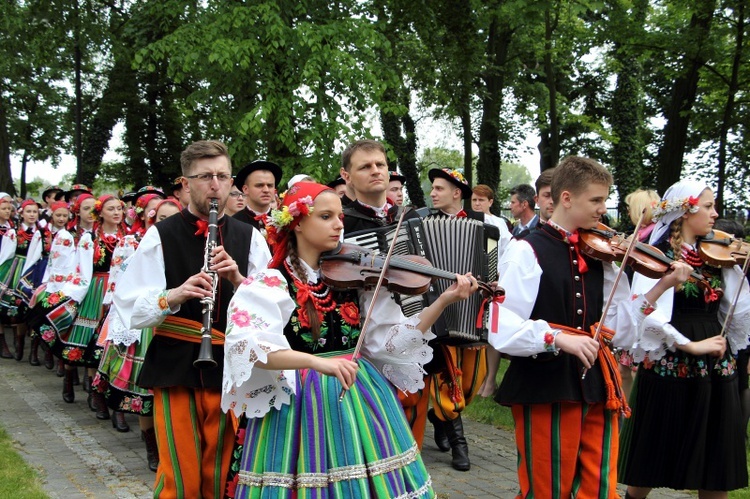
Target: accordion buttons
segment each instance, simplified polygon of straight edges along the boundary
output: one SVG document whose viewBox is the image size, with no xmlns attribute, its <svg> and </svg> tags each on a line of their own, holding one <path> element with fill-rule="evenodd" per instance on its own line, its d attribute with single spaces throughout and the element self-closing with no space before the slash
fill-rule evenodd
<svg viewBox="0 0 750 499">
<path fill-rule="evenodd" d="M 580 309 L 579 309 L 575 312 L 579 315 L 582 315 L 583 313 L 584 312 Z"/>
<path fill-rule="evenodd" d="M 576 281 L 580 281 L 580 276 L 576 276 L 578 275 L 574 276 L 574 280 Z"/>
<path fill-rule="evenodd" d="M 579 326 L 575 329 L 582 330 L 582 328 L 583 327 Z"/>
<path fill-rule="evenodd" d="M 574 265 L 577 265 L 578 261 L 575 259 L 573 259 L 572 262 Z"/>
<path fill-rule="evenodd" d="M 575 297 L 577 298 L 581 298 L 582 294 L 581 296 L 581 293 L 576 293 Z"/>
</svg>

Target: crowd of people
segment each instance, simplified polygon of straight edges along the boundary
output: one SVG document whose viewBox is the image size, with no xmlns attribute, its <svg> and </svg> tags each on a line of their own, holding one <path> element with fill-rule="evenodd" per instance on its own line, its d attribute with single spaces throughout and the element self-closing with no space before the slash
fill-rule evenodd
<svg viewBox="0 0 750 499">
<path fill-rule="evenodd" d="M 620 237 L 600 226 L 613 180 L 608 170 L 593 159 L 571 156 L 540 175 L 535 184 L 513 187 L 509 206 L 515 223 L 491 213 L 496 193 L 487 185 L 470 186 L 459 170 L 436 168 L 429 171 L 431 208 L 405 207 L 404 176 L 389 169 L 385 147 L 373 139 L 354 142 L 343 151 L 339 177 L 326 184 L 301 172 L 282 185 L 284 170 L 272 161 L 254 160 L 234 174 L 228 148 L 217 140 L 190 143 L 180 156 L 182 175 L 166 191 L 149 185 L 123 196 L 95 195 L 84 185 L 46 188 L 39 203 L 30 198 L 17 205 L 9 195 L 0 192 L 0 358 L 22 360 L 28 340 L 28 363 L 48 368 L 62 378 L 62 400 L 76 404 L 76 385 L 81 384 L 95 418 L 111 421 L 115 431 L 131 431 L 124 414 L 137 414 L 149 468 L 156 472 L 153 497 L 436 497 L 420 455 L 429 420 L 436 447 L 451 454 L 451 467 L 466 472 L 472 466 L 461 414 L 478 394 L 511 408 L 518 454 L 519 497 L 618 497 L 617 483 L 628 485 L 626 498 L 641 499 L 654 487 L 697 490 L 701 499 L 726 498 L 728 491 L 748 486 L 745 435 L 750 409 L 747 347 L 750 342 L 750 289 L 739 265 L 709 266 L 699 248 L 717 227 L 742 238 L 742 226 L 718 220 L 713 191 L 703 182 L 681 179 L 662 195 L 641 189 L 626 198 L 636 230 L 636 252 L 659 248 L 665 271 L 647 274 L 636 264 L 593 255 L 582 243 L 594 227 L 609 242 Z M 395 228 L 401 219 L 439 223 L 454 221 L 485 227 L 498 254 L 496 283 L 482 284 L 483 274 L 452 272 L 454 283 L 425 301 L 418 314 L 408 314 L 399 294 L 372 286 L 332 286 L 322 272 L 322 262 L 352 238 Z M 475 294 L 485 288 L 483 305 L 469 317 L 487 334 L 484 342 L 447 342 L 438 332 L 445 310 Z M 497 371 L 502 361 L 509 365 L 498 387 Z M 216 367 L 203 367 L 206 355 Z"/>
</svg>

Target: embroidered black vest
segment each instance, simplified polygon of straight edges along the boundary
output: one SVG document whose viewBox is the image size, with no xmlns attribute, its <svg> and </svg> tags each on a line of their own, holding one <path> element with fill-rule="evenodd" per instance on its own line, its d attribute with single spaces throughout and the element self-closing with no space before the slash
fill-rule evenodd
<svg viewBox="0 0 750 499">
<path fill-rule="evenodd" d="M 156 387 L 185 386 L 195 388 L 221 389 L 223 366 L 223 345 L 213 345 L 213 357 L 219 366 L 213 369 L 201 370 L 193 367 L 193 361 L 199 356 L 200 344 L 155 335 L 147 351 L 138 385 L 149 388 Z M 187 279 L 201 270 L 204 262 L 205 236 L 195 236 L 197 218 L 186 209 L 178 216 L 173 216 L 155 224 L 161 240 L 165 267 L 166 289 L 178 287 Z M 247 275 L 248 259 L 252 233 L 240 222 L 226 216 L 219 220 L 218 241 L 235 260 L 242 275 Z M 213 328 L 225 332 L 227 319 L 227 306 L 234 292 L 232 283 L 222 278 L 217 290 Z M 192 299 L 183 304 L 175 315 L 202 323 L 202 306 L 199 299 Z"/>
<path fill-rule="evenodd" d="M 557 230 L 546 224 L 530 233 L 523 239 L 530 244 L 535 253 L 542 272 L 536 303 L 529 319 L 538 319 L 588 331 L 590 325 L 599 321 L 603 305 L 603 267 L 601 262 L 585 257 L 589 270 L 582 275 L 578 270 L 576 253 Z M 558 355 L 544 353 L 531 357 L 513 357 L 496 397 L 496 401 L 504 405 L 517 404 L 551 403 L 566 401 L 592 403 L 606 401 L 606 395 L 599 363 L 588 371 L 585 379 L 581 381 L 582 363 L 574 356 L 560 351 Z"/>
</svg>

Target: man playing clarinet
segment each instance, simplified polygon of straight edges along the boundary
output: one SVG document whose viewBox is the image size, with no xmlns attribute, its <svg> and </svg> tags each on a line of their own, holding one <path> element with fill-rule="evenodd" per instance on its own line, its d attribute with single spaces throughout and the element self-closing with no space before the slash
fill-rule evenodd
<svg viewBox="0 0 750 499">
<path fill-rule="evenodd" d="M 139 381 L 141 386 L 153 389 L 155 426 L 159 450 L 159 461 L 153 497 L 219 497 L 223 495 L 233 444 L 234 433 L 230 419 L 220 409 L 223 362 L 223 335 L 226 324 L 227 306 L 234 292 L 245 277 L 265 267 L 270 258 L 266 243 L 257 230 L 222 214 L 232 186 L 231 162 L 226 146 L 218 141 L 209 140 L 192 143 L 181 153 L 182 183 L 189 188 L 190 202 L 180 215 L 171 217 L 157 224 L 146 233 L 131 261 L 123 264 L 124 271 L 115 293 L 115 304 L 125 324 L 134 329 L 154 327 L 154 337 L 148 348 Z M 199 355 L 204 308 L 200 300 L 213 299 L 212 336 L 212 356 L 218 367 L 211 369 L 198 369 L 192 365 Z M 210 202 L 213 198 L 218 201 L 218 226 L 217 243 L 209 262 L 204 262 Z M 201 270 L 205 264 L 220 277 L 215 296 L 210 275 Z"/>
</svg>

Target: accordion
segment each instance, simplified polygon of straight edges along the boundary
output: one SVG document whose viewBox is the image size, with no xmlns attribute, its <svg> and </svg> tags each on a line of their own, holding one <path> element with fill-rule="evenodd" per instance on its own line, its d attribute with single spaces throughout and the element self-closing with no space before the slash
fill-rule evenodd
<svg viewBox="0 0 750 499">
<path fill-rule="evenodd" d="M 395 225 L 347 234 L 345 242 L 362 246 L 373 251 L 387 252 L 392 240 L 396 239 L 393 255 L 418 255 L 427 258 L 435 267 L 452 273 L 463 274 L 470 272 L 478 279 L 486 282 L 497 281 L 497 266 L 499 230 L 495 227 L 469 218 L 441 217 L 405 219 L 397 235 Z M 450 345 L 473 346 L 487 343 L 487 311 L 481 321 L 482 327 L 477 327 L 477 317 L 481 309 L 482 297 L 479 293 L 474 293 L 468 299 L 449 305 L 432 328 L 439 342 Z M 396 295 L 396 299 L 406 317 L 414 315 L 433 302 L 453 282 L 443 279 L 432 281 L 430 288 L 423 296 Z"/>
</svg>

